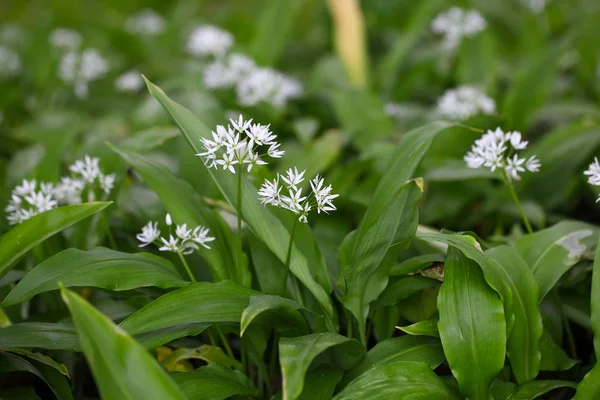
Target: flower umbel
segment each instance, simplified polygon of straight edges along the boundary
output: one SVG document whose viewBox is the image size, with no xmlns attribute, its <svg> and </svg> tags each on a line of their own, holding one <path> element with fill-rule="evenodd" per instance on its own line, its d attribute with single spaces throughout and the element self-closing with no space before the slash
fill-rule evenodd
<svg viewBox="0 0 600 400">
<path fill-rule="evenodd" d="M 139 247 L 144 247 L 152 243 L 158 245 L 160 251 L 169 251 L 182 254 L 189 254 L 199 249 L 198 245 L 210 250 L 209 242 L 216 239 L 208 235 L 210 230 L 202 226 L 198 226 L 193 229 L 188 229 L 186 224 L 176 225 L 175 230 L 175 236 L 172 232 L 172 220 L 170 214 L 166 214 L 165 221 L 169 231 L 169 237 L 161 237 L 161 232 L 158 228 L 158 222 L 150 221 L 142 228 L 142 232 L 136 235 L 136 237 L 140 243 Z"/>
<path fill-rule="evenodd" d="M 235 165 L 247 164 L 247 170 L 249 173 L 254 165 L 263 165 L 268 164 L 260 157 L 266 155 L 272 158 L 280 158 L 285 152 L 277 150 L 280 144 L 274 140 L 278 137 L 270 131 L 270 125 L 252 124 L 252 120 L 246 120 L 240 115 L 237 121 L 232 119 L 227 127 L 219 125 L 212 133 L 212 140 L 204 138 L 201 139 L 205 151 L 196 155 L 202 158 L 208 168 L 218 168 L 219 166 L 235 174 L 236 172 Z M 260 149 L 269 146 L 265 153 L 259 154 Z"/>
<path fill-rule="evenodd" d="M 590 164 L 588 169 L 583 173 L 587 176 L 588 176 L 588 183 L 594 186 L 600 186 L 600 162 L 599 162 L 597 157 L 595 157 L 594 162 Z M 596 201 L 596 202 L 600 202 L 600 196 Z"/>
<path fill-rule="evenodd" d="M 340 195 L 331 193 L 332 189 L 331 185 L 325 186 L 323 178 L 318 175 L 310 181 L 310 185 L 312 192 L 308 195 L 303 196 L 300 184 L 305 180 L 304 175 L 306 171 L 299 172 L 297 168 L 286 170 L 286 177 L 278 174 L 273 181 L 265 180 L 258 192 L 259 198 L 263 204 L 267 204 L 289 210 L 299 215 L 299 221 L 306 223 L 308 214 L 315 206 L 318 213 L 326 212 L 337 210 L 332 201 Z M 282 186 L 280 186 L 280 179 L 284 182 L 287 189 L 287 195 L 281 195 Z"/>
<path fill-rule="evenodd" d="M 463 37 L 470 37 L 474 36 L 485 29 L 487 25 L 485 20 L 481 14 L 474 10 L 467 10 L 457 7 L 452 7 L 446 11 L 440 14 L 433 20 L 431 27 L 433 32 L 444 35 L 444 44 L 447 49 L 455 49 L 459 44 Z"/>
<path fill-rule="evenodd" d="M 464 158 L 469 168 L 475 168 L 488 167 L 492 172 L 498 169 L 504 169 L 510 179 L 520 180 L 519 173 L 527 171 L 532 172 L 538 172 L 541 165 L 538 158 L 534 155 L 527 158 L 519 158 L 517 152 L 526 149 L 528 142 L 522 140 L 520 132 L 504 132 L 499 127 L 494 131 L 488 130 L 480 139 L 476 140 L 471 149 Z"/>
<path fill-rule="evenodd" d="M 458 88 L 446 91 L 442 97 L 438 101 L 437 108 L 439 113 L 443 116 L 451 119 L 460 120 L 465 120 L 480 113 L 489 115 L 495 113 L 496 109 L 496 105 L 494 100 L 488 97 L 480 90 L 474 87 L 468 86 L 460 86 Z"/>
<path fill-rule="evenodd" d="M 53 188 L 51 184 L 41 182 L 38 189 L 37 181 L 33 180 L 29 181 L 23 180 L 22 184 L 14 188 L 11 194 L 11 198 L 5 210 L 8 214 L 7 219 L 10 225 L 19 224 L 34 216 L 57 207 L 58 203 L 53 193 Z"/>
</svg>

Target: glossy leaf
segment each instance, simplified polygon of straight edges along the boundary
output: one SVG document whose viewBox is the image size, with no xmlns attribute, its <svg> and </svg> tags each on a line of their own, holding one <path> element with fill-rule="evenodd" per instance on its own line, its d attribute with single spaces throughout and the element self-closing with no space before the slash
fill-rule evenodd
<svg viewBox="0 0 600 400">
<path fill-rule="evenodd" d="M 270 249 L 281 261 L 285 261 L 290 234 L 280 221 L 272 215 L 256 197 L 256 189 L 248 180 L 244 179 L 242 191 L 242 211 L 244 220 L 252 230 Z M 316 260 L 308 259 L 298 248 L 296 241 L 291 254 L 290 271 L 303 283 L 319 302 L 332 326 L 333 308 L 328 295 L 332 290 L 326 265 L 322 257 Z M 198 153 L 202 151 L 200 139 L 204 137 L 211 138 L 211 131 L 188 110 L 172 100 L 158 87 L 146 80 L 149 91 L 159 102 L 175 121 L 194 150 Z M 229 203 L 235 208 L 237 203 L 237 178 L 228 172 L 211 169 L 207 169 Z M 198 167 L 203 168 L 200 159 Z"/>
<path fill-rule="evenodd" d="M 108 399 L 186 399 L 180 389 L 145 349 L 111 321 L 79 296 L 68 290 L 63 288 L 61 294 L 71 313 L 80 339 L 82 348 L 102 397 Z"/>
<path fill-rule="evenodd" d="M 331 400 L 335 391 L 336 386 L 342 377 L 343 372 L 326 365 L 321 365 L 315 369 L 307 372 L 304 387 L 302 393 L 298 399 L 301 400 Z"/>
<path fill-rule="evenodd" d="M 235 280 L 239 283 L 248 286 L 251 278 L 248 270 L 235 271 L 235 263 L 233 259 L 235 238 L 230 228 L 218 213 L 212 211 L 202 199 L 192 188 L 190 184 L 173 176 L 164 166 L 160 166 L 148 158 L 136 153 L 113 147 L 116 152 L 141 175 L 147 185 L 157 194 L 176 223 L 185 223 L 191 228 L 200 225 L 210 228 L 210 235 L 216 238 L 210 243 L 211 249 L 206 249 L 201 246 L 198 252 L 208 263 L 214 280 L 218 282 L 227 279 Z M 239 275 L 240 280 L 236 280 Z"/>
<path fill-rule="evenodd" d="M 506 327 L 502 303 L 496 292 L 488 286 L 478 264 L 464 255 L 457 249 L 450 247 L 446 259 L 444 281 L 438 295 L 439 322 L 438 327 L 445 354 L 453 374 L 456 378 L 462 393 L 469 398 L 475 400 L 487 400 L 489 396 L 489 385 L 503 367 L 506 347 Z"/>
<path fill-rule="evenodd" d="M 185 324 L 196 323 L 215 323 L 222 322 L 239 323 L 243 312 L 249 302 L 250 296 L 258 293 L 229 281 L 224 281 L 219 283 L 201 282 L 189 284 L 185 287 L 166 294 L 158 298 L 124 320 L 120 325 L 125 330 L 133 335 Z"/>
<path fill-rule="evenodd" d="M 374 309 L 382 307 L 395 305 L 401 300 L 405 299 L 422 290 L 427 289 L 436 288 L 440 286 L 440 282 L 436 280 L 427 278 L 420 276 L 406 276 L 390 283 L 381 294 L 380 296 L 373 304 Z"/>
<path fill-rule="evenodd" d="M 542 319 L 539 307 L 539 292 L 534 276 L 525 261 L 514 249 L 507 246 L 500 246 L 487 251 L 485 254 L 508 271 L 512 279 L 508 283 L 512 293 L 514 323 L 508 335 L 507 344 L 507 351 L 513 372 L 519 385 L 532 380 L 538 375 L 540 367 L 540 342 L 543 331 Z"/>
<path fill-rule="evenodd" d="M 102 210 L 110 205 L 110 202 L 95 202 L 75 205 L 59 207 L 37 215 L 26 221 L 14 227 L 0 238 L 0 277 L 4 276 L 13 264 L 19 260 L 26 252 L 53 235 L 83 219 Z"/>
<path fill-rule="evenodd" d="M 562 347 L 557 344 L 548 332 L 544 331 L 540 341 L 540 351 L 541 355 L 540 366 L 540 370 L 545 371 L 561 371 L 568 370 L 575 366 L 578 362 L 570 358 L 563 349 Z"/>
<path fill-rule="evenodd" d="M 318 356 L 321 362 L 327 362 L 345 369 L 352 368 L 364 355 L 365 351 L 361 344 L 355 340 L 333 333 L 318 333 L 294 338 L 281 338 L 279 342 L 280 363 L 282 372 L 283 386 L 283 400 L 296 400 L 303 391 L 306 373 L 309 367 Z"/>
<path fill-rule="evenodd" d="M 438 322 L 437 318 L 418 322 L 411 325 L 396 328 L 410 335 L 422 336 L 439 337 Z"/>
<path fill-rule="evenodd" d="M 418 362 L 401 361 L 392 363 L 380 365 L 367 371 L 352 382 L 333 398 L 333 400 L 362 400 L 367 399 L 372 400 L 397 399 L 408 398 L 416 400 L 457 400 L 461 398 L 448 387 L 430 368 L 427 364 Z"/>
<path fill-rule="evenodd" d="M 428 365 L 433 369 L 438 367 L 445 359 L 443 349 L 439 339 L 411 336 L 406 335 L 399 337 L 392 338 L 380 342 L 372 348 L 362 360 L 353 368 L 345 373 L 343 381 L 339 387 L 344 387 L 349 383 L 371 369 L 384 364 L 394 363 L 400 361 L 407 361 L 422 362 Z"/>
<path fill-rule="evenodd" d="M 308 311 L 299 304 L 292 300 L 276 296 L 261 295 L 251 297 L 248 305 L 244 310 L 241 317 L 240 326 L 241 336 L 248 327 L 248 326 L 262 316 L 268 325 L 275 326 L 280 326 L 287 330 L 293 331 L 300 335 L 308 333 L 308 325 L 306 320 L 300 310 Z"/>
<path fill-rule="evenodd" d="M 548 392 L 558 388 L 567 387 L 574 388 L 577 386 L 574 382 L 555 380 L 541 381 L 543 380 L 537 380 L 535 381 L 528 382 L 518 387 L 506 400 L 532 400 L 537 398 Z"/>
<path fill-rule="evenodd" d="M 529 264 L 540 290 L 540 301 L 551 290 L 561 277 L 565 273 L 587 253 L 595 245 L 598 236 L 597 229 L 591 225 L 572 221 L 563 221 L 552 227 L 521 238 L 516 245 L 517 250 Z"/>
<path fill-rule="evenodd" d="M 195 359 L 202 360 L 209 364 L 215 364 L 223 366 L 227 368 L 231 368 L 239 370 L 243 370 L 242 364 L 238 361 L 227 356 L 220 347 L 204 345 L 197 348 L 178 348 L 161 361 L 161 365 L 168 371 L 175 371 L 179 363 L 183 360 Z"/>
<path fill-rule="evenodd" d="M 191 323 L 193 324 L 187 324 L 161 329 L 140 334 L 134 337 L 137 342 L 150 349 L 163 345 L 177 339 L 188 336 L 195 336 L 201 333 L 211 325 L 209 324 Z"/>
<path fill-rule="evenodd" d="M 243 374 L 238 371 L 218 365 L 207 365 L 190 372 L 175 372 L 169 375 L 176 382 L 183 392 L 188 400 L 223 400 L 235 396 L 252 397 L 256 396 L 258 392 L 251 381 Z"/>
<path fill-rule="evenodd" d="M 67 249 L 47 259 L 33 269 L 15 286 L 2 303 L 5 306 L 21 303 L 30 299 L 37 294 L 59 288 L 59 283 L 66 287 L 97 287 L 113 291 L 131 290 L 140 287 L 153 286 L 163 288 L 180 287 L 189 283 L 182 279 L 171 263 L 163 258 L 146 253 L 134 254 L 124 253 L 104 248 L 98 248 L 88 251 L 84 251 L 76 249 Z"/>
<path fill-rule="evenodd" d="M 8 353 L 0 353 L 0 372 L 23 371 L 31 373 L 37 376 L 48 385 L 54 395 L 60 400 L 73 400 L 69 384 L 64 376 L 55 369 L 42 363 L 31 360 L 27 360 L 19 356 Z"/>
<path fill-rule="evenodd" d="M 576 393 L 572 400 L 587 400 L 600 398 L 600 365 L 596 364 L 584 377 L 582 381 L 577 385 Z"/>
<path fill-rule="evenodd" d="M 412 131 L 403 136 L 384 175 L 379 182 L 373 194 L 372 200 L 356 231 L 353 250 L 348 265 L 340 264 L 340 273 L 345 283 L 343 303 L 353 314 L 358 321 L 360 334 L 364 336 L 365 312 L 371 300 L 375 300 L 387 284 L 387 271 L 379 270 L 379 275 L 375 275 L 390 246 L 394 241 L 407 240 L 414 236 L 417 226 L 411 226 L 417 213 L 417 203 L 422 193 L 422 187 L 418 181 L 406 182 L 411 178 L 425 153 L 438 133 L 451 125 L 439 121 Z M 366 297 L 367 284 L 370 279 L 370 294 Z"/>
<path fill-rule="evenodd" d="M 424 255 L 416 256 L 408 259 L 400 263 L 395 265 L 390 272 L 391 275 L 407 275 L 412 274 L 426 268 L 430 266 L 436 262 L 442 262 L 445 260 L 445 256 L 442 254 L 426 254 Z"/>
<path fill-rule="evenodd" d="M 54 323 L 36 322 L 22 322 L 0 329 L 0 345 L 2 349 L 17 348 L 33 348 L 37 347 L 52 350 L 59 350 L 80 351 L 80 347 L 78 337 L 74 327 L 71 325 Z"/>
</svg>

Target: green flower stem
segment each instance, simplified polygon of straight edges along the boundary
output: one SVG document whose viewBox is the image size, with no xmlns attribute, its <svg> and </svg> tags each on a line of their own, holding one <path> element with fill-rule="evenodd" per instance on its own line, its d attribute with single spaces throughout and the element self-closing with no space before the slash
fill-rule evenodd
<svg viewBox="0 0 600 400">
<path fill-rule="evenodd" d="M 227 354 L 231 359 L 235 359 L 235 358 L 227 340 L 227 339 L 220 329 L 221 328 L 217 325 L 216 324 L 215 328 L 220 339 Z M 243 351 L 242 354 L 243 356 Z"/>
<path fill-rule="evenodd" d="M 503 171 L 503 177 L 506 184 L 513 200 L 518 208 L 528 233 L 530 234 L 534 232 L 533 231 L 529 221 L 523 209 L 516 193 L 513 185 L 511 181 L 505 171 Z"/>
<path fill-rule="evenodd" d="M 197 281 L 191 271 L 191 270 L 184 257 L 180 252 L 177 252 L 178 255 L 192 282 L 197 282 Z"/>
<path fill-rule="evenodd" d="M 238 170 L 237 191 L 237 223 L 238 245 L 237 257 L 236 264 L 237 268 L 236 275 L 236 280 L 239 284 L 241 281 L 241 277 L 243 253 L 243 243 L 242 220 L 242 191 L 243 173 L 243 169 L 240 161 Z"/>
<path fill-rule="evenodd" d="M 103 223 L 105 227 L 105 229 L 109 242 L 110 245 L 113 250 L 117 250 L 117 245 L 113 235 L 109 224 L 108 221 L 105 216 L 104 213 L 101 213 L 101 218 Z"/>
<path fill-rule="evenodd" d="M 287 281 L 290 274 L 290 264 L 294 238 L 296 227 L 298 223 L 298 218 L 294 218 L 294 221 L 290 235 L 286 257 L 285 266 L 284 276 L 282 281 L 283 285 L 283 292 L 285 293 L 287 286 Z M 303 301 L 301 292 L 301 288 L 296 278 L 292 274 L 292 282 L 294 286 L 294 290 L 296 294 L 297 300 L 303 306 Z"/>
</svg>

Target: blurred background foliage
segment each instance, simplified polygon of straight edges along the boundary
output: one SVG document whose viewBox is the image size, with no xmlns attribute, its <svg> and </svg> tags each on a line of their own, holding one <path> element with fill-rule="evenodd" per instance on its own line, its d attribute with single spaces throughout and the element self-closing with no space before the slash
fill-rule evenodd
<svg viewBox="0 0 600 400">
<path fill-rule="evenodd" d="M 462 123 L 480 129 L 520 130 L 531 143 L 529 151 L 541 158 L 542 168 L 539 174 L 527 176 L 516 187 L 535 226 L 541 228 L 567 215 L 599 223 L 595 194 L 581 174 L 600 146 L 599 70 L 600 4 L 594 0 L 552 0 L 536 13 L 528 0 L 487 1 L 481 0 L 447 2 L 443 0 L 401 1 L 377 0 L 362 1 L 354 11 L 349 2 L 331 0 L 115 1 L 4 1 L 0 5 L 0 44 L 17 52 L 23 65 L 18 75 L 0 78 L 0 170 L 1 204 L 5 204 L 11 188 L 23 178 L 56 179 L 68 164 L 85 153 L 102 157 L 104 168 L 116 172 L 125 167 L 104 143 L 131 140 L 150 154 L 208 198 L 218 197 L 216 188 L 197 166 L 198 160 L 190 153 L 163 111 L 144 89 L 129 94 L 115 90 L 114 81 L 125 72 L 136 68 L 201 117 L 209 126 L 224 122 L 226 117 L 240 112 L 272 127 L 283 139 L 289 155 L 276 170 L 293 165 L 326 175 L 340 193 L 341 213 L 316 222 L 316 230 L 335 242 L 359 219 L 399 137 L 408 130 L 438 118 L 436 102 L 446 90 L 465 84 L 478 87 L 497 102 L 496 114 L 472 117 Z M 427 186 L 421 214 L 421 223 L 456 230 L 474 230 L 484 235 L 509 233 L 518 216 L 504 189 L 485 172 L 467 169 L 461 158 L 481 132 L 456 127 L 437 139 L 421 168 Z M 208 91 L 202 83 L 203 60 L 189 56 L 184 45 L 192 29 L 208 23 L 230 31 L 235 39 L 234 50 L 252 57 L 259 65 L 273 67 L 302 81 L 305 94 L 282 109 L 265 105 L 241 107 L 229 91 Z M 96 48 L 111 66 L 105 75 L 90 84 L 88 97 L 80 98 L 56 76 L 63 54 L 48 43 L 52 31 L 59 26 L 81 32 L 84 48 Z M 476 36 L 464 38 L 456 49 L 448 50 L 431 28 L 432 18 L 452 5 L 478 10 L 487 21 L 487 28 Z M 134 231 L 140 223 L 126 216 L 149 217 L 161 211 L 156 196 L 143 196 L 148 190 L 131 182 L 120 192 L 115 222 Z M 129 17 L 149 7 L 165 18 L 165 31 L 155 36 L 134 35 L 124 28 Z M 256 183 L 267 173 L 256 171 Z M 8 229 L 3 219 L 0 230 Z"/>
</svg>

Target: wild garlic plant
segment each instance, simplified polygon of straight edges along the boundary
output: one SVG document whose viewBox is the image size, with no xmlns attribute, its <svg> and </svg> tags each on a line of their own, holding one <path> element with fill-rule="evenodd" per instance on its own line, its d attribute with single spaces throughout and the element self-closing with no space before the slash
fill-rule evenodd
<svg viewBox="0 0 600 400">
<path fill-rule="evenodd" d="M 523 141 L 521 133 L 517 132 L 504 132 L 499 126 L 495 131 L 489 130 L 479 139 L 473 144 L 470 151 L 465 155 L 464 160 L 469 168 L 477 169 L 480 168 L 489 168 L 491 172 L 499 171 L 508 188 L 511 195 L 518 208 L 528 232 L 532 233 L 532 228 L 513 187 L 512 180 L 520 180 L 520 173 L 527 172 L 535 173 L 539 171 L 541 164 L 538 158 L 534 155 L 527 158 L 520 158 L 518 152 L 527 149 L 528 141 Z"/>
<path fill-rule="evenodd" d="M 287 170 L 285 175 L 277 174 L 276 178 L 272 181 L 266 180 L 258 191 L 259 198 L 262 203 L 288 210 L 299 216 L 294 221 L 290 235 L 285 263 L 285 273 L 283 281 L 284 287 L 287 283 L 287 279 L 289 274 L 289 267 L 291 259 L 291 253 L 297 222 L 308 223 L 308 213 L 316 207 L 318 213 L 337 210 L 332 201 L 340 195 L 333 194 L 331 185 L 325 186 L 324 179 L 318 175 L 310 181 L 311 192 L 303 196 L 303 192 L 302 183 L 304 183 L 306 170 L 300 171 L 295 167 Z M 287 195 L 280 193 L 285 185 L 287 191 Z M 300 299 L 300 292 L 297 285 L 295 289 Z M 296 280 L 292 279 L 295 286 L 297 284 Z M 284 183 L 280 186 L 280 179 Z"/>
<path fill-rule="evenodd" d="M 70 205 L 82 203 L 84 195 L 87 201 L 95 201 L 101 196 L 105 198 L 109 195 L 114 186 L 115 174 L 105 174 L 99 167 L 99 158 L 92 157 L 85 155 L 83 159 L 78 160 L 68 168 L 72 175 L 62 177 L 58 183 L 40 182 L 33 180 L 23 180 L 22 184 L 13 189 L 9 203 L 5 210 L 8 214 L 7 219 L 10 224 L 19 224 L 43 212 L 48 211 L 60 205 Z"/>
<path fill-rule="evenodd" d="M 455 120 L 465 120 L 479 114 L 490 115 L 496 113 L 496 104 L 494 100 L 489 97 L 482 91 L 475 87 L 463 85 L 445 92 L 442 97 L 438 100 L 437 107 L 438 113 L 443 117 Z"/>
<path fill-rule="evenodd" d="M 159 251 L 168 251 L 177 253 L 192 282 L 197 282 L 188 264 L 185 259 L 184 255 L 188 255 L 200 249 L 199 245 L 209 250 L 211 248 L 208 244 L 216 238 L 209 236 L 210 230 L 202 225 L 189 230 L 186 223 L 175 226 L 175 235 L 173 235 L 173 222 L 171 216 L 167 213 L 165 217 L 165 222 L 169 232 L 169 237 L 161 236 L 161 232 L 158 227 L 158 222 L 150 221 L 143 227 L 141 233 L 137 234 L 136 237 L 140 243 L 139 247 L 144 247 L 154 243 L 158 247 Z"/>
<path fill-rule="evenodd" d="M 486 21 L 482 15 L 476 10 L 466 10 L 455 6 L 440 14 L 432 21 L 431 30 L 435 33 L 444 35 L 444 47 L 449 50 L 456 49 L 464 37 L 472 37 L 486 29 L 487 25 Z"/>
<path fill-rule="evenodd" d="M 583 173 L 587 176 L 588 176 L 588 183 L 593 186 L 600 186 L 600 162 L 599 162 L 597 157 L 595 157 L 594 162 L 590 164 L 588 169 Z M 600 195 L 596 201 L 596 202 L 600 202 Z"/>
<path fill-rule="evenodd" d="M 242 186 L 244 169 L 250 172 L 254 165 L 264 165 L 268 163 L 261 157 L 280 158 L 286 153 L 279 149 L 280 143 L 276 141 L 277 136 L 271 132 L 270 125 L 264 125 L 256 123 L 252 124 L 252 119 L 246 121 L 241 114 L 237 121 L 230 118 L 230 123 L 226 126 L 219 125 L 212 133 L 212 140 L 205 138 L 201 139 L 205 151 L 196 155 L 202 158 L 207 168 L 221 168 L 235 174 L 237 169 L 237 225 L 238 241 L 237 264 L 241 266 L 242 258 L 242 216 Z"/>
</svg>

